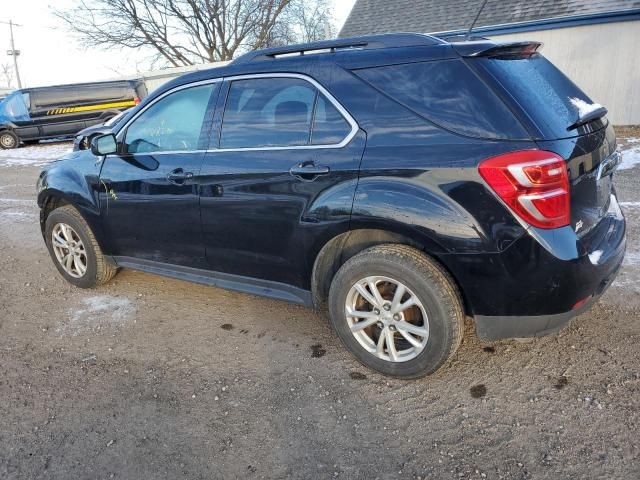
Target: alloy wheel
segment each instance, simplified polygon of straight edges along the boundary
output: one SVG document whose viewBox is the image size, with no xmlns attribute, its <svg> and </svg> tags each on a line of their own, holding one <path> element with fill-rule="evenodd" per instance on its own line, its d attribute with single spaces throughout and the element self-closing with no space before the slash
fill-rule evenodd
<svg viewBox="0 0 640 480">
<path fill-rule="evenodd" d="M 87 256 L 84 244 L 74 229 L 70 226 L 64 223 L 58 223 L 53 227 L 51 240 L 54 253 L 60 265 L 67 274 L 75 278 L 80 278 L 85 275 L 87 268 Z"/>
<path fill-rule="evenodd" d="M 362 347 L 374 356 L 389 362 L 406 362 L 418 356 L 425 349 L 429 336 L 429 324 L 425 309 L 419 298 L 403 283 L 392 278 L 381 276 L 369 276 L 358 281 L 351 288 L 346 298 L 345 307 L 345 316 L 351 332 Z"/>
</svg>

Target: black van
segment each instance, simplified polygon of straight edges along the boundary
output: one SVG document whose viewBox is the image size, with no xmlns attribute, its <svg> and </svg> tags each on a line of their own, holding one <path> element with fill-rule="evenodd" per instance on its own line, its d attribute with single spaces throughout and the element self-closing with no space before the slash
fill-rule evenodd
<svg viewBox="0 0 640 480">
<path fill-rule="evenodd" d="M 43 139 L 70 136 L 89 126 L 105 122 L 121 112 L 139 103 L 148 93 L 142 80 L 124 80 L 118 81 L 65 85 L 16 90 L 0 101 L 0 147 L 4 149 L 16 148 L 22 143 L 31 143 Z"/>
</svg>

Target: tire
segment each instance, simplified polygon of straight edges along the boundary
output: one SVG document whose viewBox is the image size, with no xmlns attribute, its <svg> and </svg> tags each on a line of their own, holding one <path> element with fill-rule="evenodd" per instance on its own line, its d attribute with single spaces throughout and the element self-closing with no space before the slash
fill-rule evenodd
<svg viewBox="0 0 640 480">
<path fill-rule="evenodd" d="M 18 136 L 13 131 L 9 130 L 4 130 L 0 132 L 0 148 L 5 149 L 11 149 L 18 148 L 20 144 L 20 140 Z"/>
<path fill-rule="evenodd" d="M 404 245 L 386 244 L 369 248 L 348 260 L 337 272 L 330 287 L 329 298 L 330 319 L 333 329 L 346 347 L 363 365 L 386 375 L 410 379 L 417 378 L 433 373 L 452 357 L 462 341 L 464 325 L 464 316 L 462 304 L 456 284 L 450 276 L 440 265 L 418 250 Z M 361 291 L 363 287 L 372 299 L 372 282 L 380 296 L 382 309 L 367 301 Z M 347 301 L 350 309 L 368 316 L 363 318 L 347 314 Z M 400 310 L 413 299 L 416 305 Z M 378 350 L 382 336 L 384 340 L 382 351 Z M 388 333 L 391 337 L 392 349 L 388 348 L 389 340 Z M 358 332 L 351 332 L 357 323 Z M 399 293 L 398 303 L 393 298 Z M 359 330 L 364 324 L 369 326 Z"/>
<path fill-rule="evenodd" d="M 54 210 L 48 215 L 45 226 L 45 241 L 53 262 L 60 273 L 69 283 L 81 288 L 91 288 L 108 282 L 117 272 L 117 268 L 108 262 L 96 240 L 93 233 L 78 211 L 69 204 Z M 72 252 L 77 252 L 76 258 L 71 261 L 71 268 L 67 268 L 68 257 L 63 255 Z M 60 248 L 60 239 L 66 244 L 67 248 Z M 54 248 L 54 230 L 57 237 Z"/>
</svg>

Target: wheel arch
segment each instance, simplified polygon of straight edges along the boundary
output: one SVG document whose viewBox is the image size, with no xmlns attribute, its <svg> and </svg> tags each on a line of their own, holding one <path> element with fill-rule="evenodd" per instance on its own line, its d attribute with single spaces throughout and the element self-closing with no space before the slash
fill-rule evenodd
<svg viewBox="0 0 640 480">
<path fill-rule="evenodd" d="M 395 231 L 387 228 L 359 228 L 342 233 L 332 238 L 324 244 L 315 257 L 311 277 L 311 288 L 313 304 L 319 308 L 325 305 L 331 283 L 335 275 L 342 265 L 351 258 L 364 250 L 377 245 L 386 244 L 398 244 L 410 246 L 426 254 L 444 268 L 451 276 L 458 285 L 465 311 L 469 311 L 463 290 L 459 282 L 453 274 L 438 258 L 438 253 L 443 251 L 439 245 L 427 237 L 417 238 L 404 232 Z"/>
<path fill-rule="evenodd" d="M 74 196 L 56 189 L 48 189 L 38 194 L 38 204 L 40 207 L 40 224 L 41 232 L 44 239 L 47 218 L 53 211 L 63 206 L 69 205 L 75 208 L 94 234 L 99 246 L 103 249 L 102 232 L 99 220 L 99 213 L 94 205 L 79 196 Z"/>
</svg>

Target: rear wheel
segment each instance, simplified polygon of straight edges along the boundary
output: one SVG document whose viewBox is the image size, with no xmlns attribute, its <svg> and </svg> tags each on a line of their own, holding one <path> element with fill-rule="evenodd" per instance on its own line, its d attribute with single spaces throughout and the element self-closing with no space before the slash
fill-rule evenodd
<svg viewBox="0 0 640 480">
<path fill-rule="evenodd" d="M 45 229 L 45 238 L 48 249 L 56 267 L 61 274 L 69 283 L 82 288 L 89 288 L 108 282 L 115 274 L 117 269 L 106 260 L 92 232 L 80 214 L 74 207 L 66 205 L 51 212 L 47 218 Z"/>
<path fill-rule="evenodd" d="M 13 131 L 9 130 L 5 130 L 0 133 L 0 147 L 3 149 L 13 149 L 18 147 L 20 142 L 19 138 Z"/>
<path fill-rule="evenodd" d="M 407 378 L 417 378 L 434 372 L 454 354 L 462 339 L 464 320 L 462 305 L 455 283 L 441 266 L 418 250 L 404 245 L 381 245 L 367 249 L 346 262 L 337 273 L 331 285 L 329 299 L 332 326 L 349 351 L 363 364 L 384 374 Z"/>
</svg>

